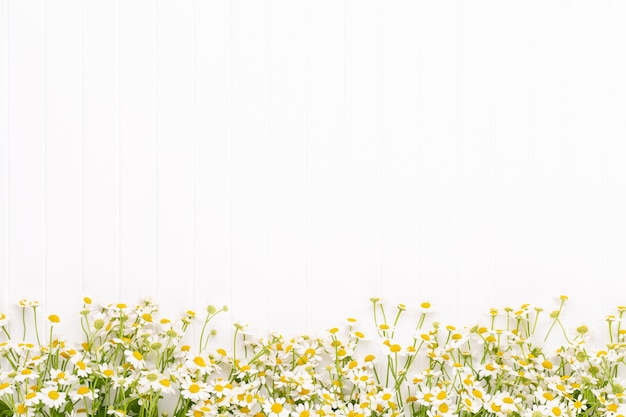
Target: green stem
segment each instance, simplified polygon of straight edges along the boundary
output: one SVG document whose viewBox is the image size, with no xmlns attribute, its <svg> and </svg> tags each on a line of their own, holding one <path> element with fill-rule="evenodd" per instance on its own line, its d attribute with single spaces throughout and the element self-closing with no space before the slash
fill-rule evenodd
<svg viewBox="0 0 626 417">
<path fill-rule="evenodd" d="M 23 334 L 22 341 L 25 341 L 26 335 L 26 330 L 25 313 L 26 309 L 24 306 L 22 309 L 22 314 L 23 330 Z"/>
<path fill-rule="evenodd" d="M 36 311 L 37 306 L 34 306 L 33 309 L 34 318 L 34 322 L 36 337 L 38 345 L 41 346 L 41 344 L 38 332 L 37 316 Z"/>
</svg>

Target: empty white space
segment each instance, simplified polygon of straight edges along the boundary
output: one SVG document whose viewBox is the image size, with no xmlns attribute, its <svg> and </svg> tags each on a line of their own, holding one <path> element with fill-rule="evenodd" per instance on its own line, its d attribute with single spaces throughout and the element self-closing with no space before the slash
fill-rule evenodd
<svg viewBox="0 0 626 417">
<path fill-rule="evenodd" d="M 140 301 L 143 296 L 154 297 L 168 316 L 213 304 L 231 307 L 218 324 L 226 341 L 234 320 L 266 330 L 301 332 L 329 328 L 351 315 L 369 321 L 370 296 L 415 307 L 427 299 L 436 305 L 435 318 L 462 326 L 483 318 L 489 307 L 518 306 L 526 301 L 553 310 L 561 293 L 571 296 L 564 322 L 602 329 L 604 316 L 626 301 L 626 29 L 626 3 L 619 0 L 438 1 L 378 0 L 130 1 L 0 0 L 0 310 L 16 318 L 10 326 L 20 328 L 15 302 L 22 298 L 39 299 L 44 314 L 56 313 L 62 316 L 64 331 L 77 333 L 78 313 L 84 294 L 100 303 Z"/>
</svg>

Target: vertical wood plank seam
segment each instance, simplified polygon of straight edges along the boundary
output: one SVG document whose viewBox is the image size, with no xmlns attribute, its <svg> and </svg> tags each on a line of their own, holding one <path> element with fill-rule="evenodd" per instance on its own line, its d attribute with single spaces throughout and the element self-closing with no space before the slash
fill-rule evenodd
<svg viewBox="0 0 626 417">
<path fill-rule="evenodd" d="M 571 287 L 571 243 L 572 235 L 571 228 L 572 224 L 571 219 L 571 188 L 572 184 L 571 177 L 571 159 L 572 137 L 571 125 L 572 101 L 572 39 L 571 35 L 572 7 L 571 2 L 567 2 L 567 10 L 568 50 L 568 67 L 567 90 L 568 99 L 567 100 L 567 114 L 566 118 L 567 122 L 566 155 L 567 212 L 566 233 L 566 278 L 565 287 L 568 295 L 570 293 Z"/>
<path fill-rule="evenodd" d="M 159 246 L 158 242 L 159 238 L 158 217 L 159 212 L 158 207 L 159 203 L 158 196 L 158 170 L 159 148 L 158 144 L 159 136 L 159 92 L 158 85 L 159 81 L 158 62 L 159 55 L 158 50 L 158 0 L 154 0 L 154 7 L 155 12 L 154 17 L 154 50 L 155 98 L 154 108 L 155 114 L 155 134 L 154 173 L 155 177 L 154 182 L 154 269 L 154 282 L 153 284 L 155 297 L 159 296 L 158 291 L 159 287 L 158 283 L 159 273 L 158 267 L 159 267 L 158 257 L 159 253 Z"/>
<path fill-rule="evenodd" d="M 266 105 L 266 158 L 267 166 L 266 170 L 267 176 L 266 192 L 267 190 L 266 203 L 266 256 L 265 297 L 267 302 L 269 303 L 270 294 L 269 289 L 271 266 L 270 227 L 271 189 L 270 184 L 271 177 L 270 160 L 270 134 L 271 130 L 270 111 L 271 71 L 271 8 L 271 4 L 272 0 L 267 0 L 267 29 L 266 33 L 267 37 L 267 76 L 266 80 L 267 84 Z M 266 323 L 270 325 L 270 311 L 269 304 L 265 304 L 269 306 L 266 311 Z"/>
<path fill-rule="evenodd" d="M 492 102 L 492 119 L 491 123 L 492 131 L 493 150 L 492 159 L 492 192 L 493 200 L 492 205 L 493 209 L 492 220 L 492 274 L 490 286 L 492 302 L 496 300 L 496 288 L 497 278 L 496 274 L 497 252 L 497 197 L 497 173 L 496 169 L 497 163 L 497 125 L 496 121 L 497 85 L 497 39 L 496 35 L 497 21 L 497 5 L 492 0 L 491 4 L 493 8 L 492 23 L 492 43 L 493 61 L 492 84 L 493 89 Z"/>
<path fill-rule="evenodd" d="M 303 244 L 304 255 L 304 331 L 309 333 L 309 319 L 308 314 L 310 301 L 308 295 L 308 229 L 308 205 L 309 201 L 308 194 L 308 108 L 308 66 L 309 62 L 308 47 L 308 2 L 304 0 L 304 90 L 304 171 L 304 246 Z"/>
<path fill-rule="evenodd" d="M 80 1 L 80 13 L 81 17 L 80 28 L 80 71 L 81 75 L 80 80 L 80 139 L 81 171 L 81 209 L 81 217 L 80 221 L 81 225 L 81 241 L 80 278 L 81 298 L 85 293 L 85 162 L 84 129 L 84 81 L 84 2 Z"/>
<path fill-rule="evenodd" d="M 229 1 L 230 9 L 230 80 L 229 121 L 229 156 L 230 184 L 229 205 L 230 217 L 229 243 L 230 247 L 229 252 L 229 271 L 230 277 L 229 281 L 230 289 L 230 304 L 232 307 L 234 301 L 233 268 L 233 200 L 233 190 L 234 186 L 233 177 L 233 157 L 232 153 L 233 139 L 233 84 L 233 65 L 234 13 L 233 4 L 235 0 Z"/>
<path fill-rule="evenodd" d="M 6 185 L 7 200 L 6 201 L 6 262 L 6 291 L 7 297 L 6 301 L 10 304 L 12 298 L 11 289 L 11 251 L 10 247 L 11 225 L 10 219 L 11 199 L 11 184 L 10 180 L 11 176 L 11 163 L 10 154 L 11 144 L 10 127 L 11 123 L 10 118 L 10 98 L 11 94 L 10 83 L 10 55 L 9 51 L 10 45 L 10 4 L 8 0 L 6 2 L 6 43 L 5 58 L 6 66 L 6 95 L 5 99 L 6 103 L 6 124 L 5 128 L 6 134 L 6 168 L 7 172 Z M 8 323 L 10 329 L 11 322 Z"/>
<path fill-rule="evenodd" d="M 47 170 L 48 166 L 47 159 L 47 150 L 48 146 L 47 141 L 47 102 L 46 98 L 47 92 L 47 44 L 46 40 L 47 24 L 47 0 L 43 0 L 43 58 L 43 89 L 42 93 L 43 107 L 43 129 L 43 180 L 44 184 L 43 201 L 43 224 L 44 264 L 43 269 L 44 304 L 43 309 L 45 318 L 45 309 L 47 305 L 48 297 L 48 284 L 47 280 L 48 258 L 48 240 L 47 195 L 48 188 L 47 179 Z"/>
<path fill-rule="evenodd" d="M 528 270 L 528 276 L 527 280 L 530 287 L 530 298 L 534 300 L 535 294 L 535 282 L 533 278 L 534 270 L 534 250 L 533 246 L 534 236 L 534 218 L 533 214 L 534 202 L 534 153 L 535 131 L 534 102 L 535 98 L 534 91 L 534 87 L 529 87 L 529 106 L 528 110 L 529 118 L 529 125 L 528 130 L 530 138 L 528 149 L 529 154 L 528 158 L 529 170 L 529 193 L 528 195 L 529 205 L 528 209 L 529 213 L 529 224 L 528 249 L 529 253 Z M 533 1 L 528 1 L 529 9 L 529 35 L 528 50 L 533 52 L 534 38 L 534 12 Z"/>
<path fill-rule="evenodd" d="M 347 70 L 346 66 L 347 38 L 347 0 L 343 0 L 343 9 L 343 46 L 344 50 L 343 59 L 343 115 L 342 138 L 341 163 L 341 191 L 340 196 L 341 238 L 341 290 L 342 304 L 341 309 L 342 315 L 345 315 L 345 299 L 346 295 L 345 264 L 345 192 L 345 177 L 346 133 L 346 76 Z"/>
<path fill-rule="evenodd" d="M 608 47 L 605 51 L 605 60 L 604 65 L 605 69 L 604 86 L 604 133 L 604 194 L 604 242 L 605 246 L 603 252 L 604 256 L 603 275 L 604 283 L 609 289 L 609 255 L 608 222 L 609 214 L 608 204 L 609 198 L 609 168 L 608 147 L 609 139 L 608 129 L 609 123 L 608 119 L 609 99 L 608 87 L 609 65 Z M 604 34 L 605 40 L 608 40 L 608 35 L 609 31 L 607 27 L 610 20 L 610 1 L 606 1 L 606 14 L 605 19 L 607 23 L 604 27 Z M 604 41 L 602 45 L 608 45 Z"/>
<path fill-rule="evenodd" d="M 196 154 L 196 76 L 196 1 L 192 0 L 191 24 L 192 26 L 191 40 L 192 44 L 191 53 L 191 66 L 192 78 L 191 101 L 191 128 L 192 132 L 191 151 L 192 183 L 192 200 L 191 204 L 192 216 L 192 240 L 191 244 L 192 248 L 191 261 L 191 284 L 192 294 L 196 295 L 196 264 L 197 232 L 196 221 L 197 217 L 196 204 Z M 194 343 L 196 341 L 197 333 L 196 326 L 192 326 Z M 196 297 L 191 301 L 195 312 L 199 307 L 195 305 Z"/>
<path fill-rule="evenodd" d="M 117 279 L 118 283 L 117 294 L 118 300 L 121 300 L 122 278 L 122 235 L 121 231 L 122 217 L 122 204 L 121 200 L 122 194 L 121 190 L 122 186 L 121 169 L 122 160 L 121 137 L 121 90 L 120 86 L 121 82 L 121 1 L 117 0 L 117 192 L 118 196 L 117 205 L 117 230 L 118 228 L 117 245 L 118 273 Z"/>
<path fill-rule="evenodd" d="M 458 291 L 458 283 L 459 269 L 458 254 L 459 250 L 458 245 L 458 226 L 459 206 L 458 202 L 459 196 L 459 182 L 458 178 L 459 172 L 459 103 L 458 95 L 459 89 L 459 71 L 458 67 L 459 59 L 459 23 L 458 0 L 456 0 L 454 13 L 455 25 L 455 106 L 454 104 L 455 112 L 454 141 L 455 148 L 454 181 L 454 203 L 455 207 L 454 226 L 455 231 L 454 240 L 454 263 L 455 261 L 454 273 L 455 292 L 458 305 L 460 295 Z M 457 309 L 455 318 L 458 322 L 459 314 Z"/>
<path fill-rule="evenodd" d="M 384 166 L 383 159 L 383 132 L 384 120 L 383 116 L 384 98 L 384 43 L 385 39 L 384 35 L 385 13 L 384 2 L 379 3 L 380 9 L 378 15 L 380 22 L 380 45 L 379 88 L 380 98 L 378 106 L 379 108 L 379 147 L 378 151 L 379 165 L 379 200 L 378 204 L 379 214 L 379 244 L 378 253 L 379 257 L 378 274 L 378 295 L 382 297 L 383 293 L 382 279 L 383 281 L 383 264 L 384 226 L 384 204 L 383 200 L 384 192 L 384 179 L 383 170 Z"/>
<path fill-rule="evenodd" d="M 417 195 L 417 229 L 416 233 L 417 245 L 416 249 L 417 263 L 415 270 L 417 275 L 416 280 L 419 287 L 423 278 L 421 273 L 422 253 L 422 219 L 421 215 L 422 209 L 422 192 L 420 171 L 422 155 L 422 93 L 422 72 L 421 68 L 422 62 L 422 2 L 418 0 L 417 5 L 417 19 L 416 17 L 417 28 L 416 32 L 417 36 L 417 92 L 416 90 L 417 112 L 416 117 L 417 121 L 416 138 L 417 144 L 415 147 L 415 160 L 416 164 L 415 169 L 415 177 L 417 181 L 416 187 Z"/>
</svg>

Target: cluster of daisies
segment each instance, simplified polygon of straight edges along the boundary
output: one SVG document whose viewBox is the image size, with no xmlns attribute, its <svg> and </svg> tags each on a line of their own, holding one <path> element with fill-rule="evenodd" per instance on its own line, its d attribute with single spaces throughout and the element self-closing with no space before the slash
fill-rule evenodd
<svg viewBox="0 0 626 417">
<path fill-rule="evenodd" d="M 625 307 L 618 307 L 618 314 L 607 318 L 610 344 L 597 351 L 587 347 L 587 326 L 580 326 L 569 336 L 559 318 L 567 297 L 562 296 L 559 308 L 544 317 L 540 308 L 523 305 L 518 308 L 491 309 L 489 322 L 461 328 L 430 321 L 431 304 L 423 302 L 415 312 L 400 303 L 390 315 L 379 298 L 372 298 L 374 325 L 362 327 L 353 317 L 317 336 L 258 335 L 236 323 L 233 344 L 227 349 L 208 343 L 214 332 L 207 327 L 210 321 L 227 308 L 207 307 L 203 321 L 192 310 L 173 321 L 158 316 L 158 307 L 149 299 L 132 308 L 124 304 L 96 306 L 86 297 L 80 319 L 85 339 L 74 345 L 54 337 L 54 325 L 61 321 L 57 315 L 48 316 L 49 333 L 41 339 L 35 326 L 36 343 L 26 341 L 26 324 L 21 338 L 8 332 L 6 315 L 0 313 L 0 328 L 4 334 L 0 340 L 0 416 L 86 416 L 197 417 L 212 416 L 289 417 L 504 416 L 527 417 L 594 416 L 623 417 L 626 413 L 623 403 L 626 381 L 621 378 L 626 346 L 626 329 L 620 328 Z M 202 328 L 198 343 L 186 344 L 186 332 L 196 320 Z M 544 343 L 551 332 L 560 330 L 562 343 L 551 349 Z M 30 309 L 36 318 L 38 302 L 21 300 L 22 319 Z M 410 335 L 402 323 L 410 316 Z M 546 326 L 539 326 L 540 316 L 546 318 Z M 544 327 L 548 330 L 542 336 L 536 334 Z"/>
</svg>

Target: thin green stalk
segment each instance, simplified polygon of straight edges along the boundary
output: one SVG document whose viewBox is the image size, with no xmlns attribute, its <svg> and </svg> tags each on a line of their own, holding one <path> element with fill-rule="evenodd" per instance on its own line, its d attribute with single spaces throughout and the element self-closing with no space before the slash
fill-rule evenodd
<svg viewBox="0 0 626 417">
<path fill-rule="evenodd" d="M 41 347 L 41 344 L 38 331 L 37 317 L 36 310 L 37 306 L 33 306 L 34 322 L 36 336 L 37 342 Z"/>
</svg>

